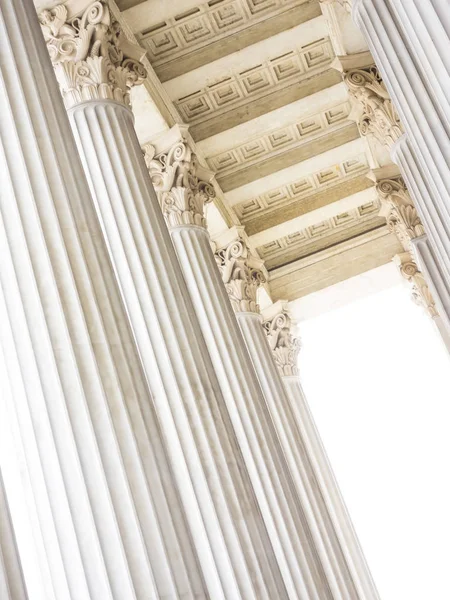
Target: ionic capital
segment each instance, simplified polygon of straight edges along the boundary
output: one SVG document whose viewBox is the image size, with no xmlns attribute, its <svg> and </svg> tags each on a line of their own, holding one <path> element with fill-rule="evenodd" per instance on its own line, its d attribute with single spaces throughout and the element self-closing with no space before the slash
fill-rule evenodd
<svg viewBox="0 0 450 600">
<path fill-rule="evenodd" d="M 411 251 L 411 240 L 424 235 L 425 231 L 419 216 L 404 181 L 401 176 L 392 178 L 379 180 L 376 185 L 376 189 L 382 206 L 380 215 L 385 217 L 390 231 L 394 233 L 407 251 Z"/>
<path fill-rule="evenodd" d="M 204 214 L 205 203 L 212 200 L 215 196 L 215 191 L 213 185 L 201 178 L 199 164 L 196 156 L 192 151 L 187 141 L 178 139 L 166 152 L 158 154 L 156 148 L 151 144 L 146 144 L 143 148 L 146 163 L 164 215 L 168 226 L 173 227 L 184 225 L 195 225 L 206 227 L 206 220 Z"/>
<path fill-rule="evenodd" d="M 373 64 L 369 66 L 356 68 L 344 72 L 344 81 L 348 87 L 353 107 L 353 113 L 358 125 L 361 135 L 365 136 L 371 134 L 383 144 L 390 148 L 402 136 L 403 132 L 401 123 L 377 67 Z"/>
<path fill-rule="evenodd" d="M 298 368 L 297 363 L 301 345 L 300 339 L 293 334 L 293 323 L 287 307 L 287 302 L 279 302 L 268 308 L 271 313 L 263 324 L 270 347 L 271 347 L 275 362 L 280 372 L 281 376 L 294 376 L 298 375 Z"/>
<path fill-rule="evenodd" d="M 58 82 L 67 108 L 89 100 L 104 99 L 115 100 L 130 106 L 129 92 L 132 87 L 143 82 L 147 74 L 140 60 L 145 53 L 142 49 L 130 43 L 124 35 L 120 25 L 111 12 L 106 0 L 98 0 L 88 4 L 82 13 L 74 17 L 69 17 L 67 4 L 60 4 L 51 9 L 42 11 L 38 16 Z"/>
<path fill-rule="evenodd" d="M 394 256 L 394 261 L 398 268 L 401 274 L 411 285 L 411 297 L 416 304 L 422 307 L 431 318 L 436 318 L 438 314 L 434 300 L 422 273 L 420 272 L 416 263 L 411 253 L 407 252 Z"/>
<path fill-rule="evenodd" d="M 218 244 L 218 248 L 215 253 L 215 258 L 232 305 L 235 312 L 252 312 L 259 313 L 259 307 L 257 301 L 257 291 L 259 286 L 265 283 L 266 279 L 264 273 L 263 261 L 252 256 L 243 235 L 241 228 L 234 227 L 231 231 L 231 239 L 224 245 Z"/>
</svg>

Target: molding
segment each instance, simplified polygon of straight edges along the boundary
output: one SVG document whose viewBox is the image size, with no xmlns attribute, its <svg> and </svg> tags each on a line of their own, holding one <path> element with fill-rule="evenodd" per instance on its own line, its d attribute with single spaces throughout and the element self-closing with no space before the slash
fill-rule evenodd
<svg viewBox="0 0 450 600">
<path fill-rule="evenodd" d="M 317 17 L 321 14 L 318 4 L 309 0 L 261 0 L 257 3 L 253 0 L 220 0 L 215 3 L 202 3 L 188 10 L 153 23 L 145 24 L 145 14 L 143 14 L 144 24 L 139 26 L 139 30 L 136 34 L 140 42 L 146 49 L 160 80 L 164 82 L 238 50 Z"/>
<path fill-rule="evenodd" d="M 269 269 L 277 268 L 276 262 L 283 261 L 283 255 L 287 261 L 292 262 L 292 254 L 295 254 L 295 260 L 322 251 L 325 247 L 330 247 L 380 226 L 382 222 L 379 217 L 380 204 L 375 201 L 364 205 L 308 227 L 294 233 L 284 236 L 257 248 L 258 253 L 267 263 Z"/>
<path fill-rule="evenodd" d="M 238 172 L 262 161 L 267 160 L 312 140 L 340 129 L 343 125 L 348 123 L 351 107 L 350 103 L 346 101 L 315 114 L 305 116 L 288 125 L 268 131 L 264 135 L 256 137 L 241 144 L 214 155 L 208 156 L 206 160 L 209 166 L 216 174 L 218 180 Z"/>
<path fill-rule="evenodd" d="M 306 175 L 302 177 L 237 204 L 233 207 L 236 213 L 241 220 L 258 218 L 299 201 L 317 193 L 339 185 L 367 172 L 368 168 L 366 155 L 362 153 L 354 157 L 315 172 Z"/>
<path fill-rule="evenodd" d="M 221 115 L 230 110 L 297 84 L 308 79 L 313 75 L 326 71 L 330 66 L 334 56 L 333 50 L 329 38 L 318 40 L 304 47 L 298 47 L 251 66 L 242 71 L 237 68 L 232 69 L 212 83 L 199 90 L 193 92 L 174 101 L 176 107 L 186 123 L 195 124 Z"/>
</svg>

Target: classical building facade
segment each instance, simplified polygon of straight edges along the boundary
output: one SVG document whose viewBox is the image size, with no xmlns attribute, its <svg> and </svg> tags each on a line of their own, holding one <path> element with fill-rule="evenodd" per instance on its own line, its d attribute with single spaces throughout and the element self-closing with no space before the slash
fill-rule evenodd
<svg viewBox="0 0 450 600">
<path fill-rule="evenodd" d="M 1 150 L 0 227 L 0 599 L 11 600 L 279 600 L 379 600 L 378 594 L 315 426 L 300 382 L 301 345 L 296 326 L 301 298 L 392 261 L 450 350 L 450 85 L 448 1 L 444 0 L 67 0 L 0 0 L 0 128 Z"/>
</svg>

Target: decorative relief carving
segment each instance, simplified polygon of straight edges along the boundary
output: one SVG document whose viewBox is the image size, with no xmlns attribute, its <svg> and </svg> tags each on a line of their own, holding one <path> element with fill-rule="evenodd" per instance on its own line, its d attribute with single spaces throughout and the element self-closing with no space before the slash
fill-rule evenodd
<svg viewBox="0 0 450 600">
<path fill-rule="evenodd" d="M 174 103 L 187 124 L 195 123 L 219 114 L 268 94 L 306 79 L 314 72 L 328 68 L 334 57 L 332 47 L 329 39 L 322 39 L 306 47 L 293 50 L 244 70 L 228 74 L 202 89 L 176 100 Z"/>
<path fill-rule="evenodd" d="M 143 82 L 147 74 L 139 60 L 143 53 L 142 49 L 131 44 L 125 37 L 118 22 L 114 18 L 105 0 L 99 0 L 91 3 L 82 15 L 68 20 L 67 8 L 61 3 L 50 10 L 44 10 L 38 16 L 60 88 L 67 107 L 92 99 L 111 99 L 129 105 L 129 90 L 135 85 Z"/>
<path fill-rule="evenodd" d="M 215 2 L 204 2 L 200 4 L 199 0 L 199 5 L 186 13 L 178 15 L 139 33 L 138 37 L 147 50 L 151 61 L 157 73 L 159 67 L 172 61 L 188 53 L 198 50 L 229 36 L 236 35 L 241 31 L 258 23 L 276 16 L 291 8 L 303 4 L 305 0 L 219 0 Z"/>
<path fill-rule="evenodd" d="M 232 305 L 235 312 L 254 312 L 259 313 L 259 307 L 257 303 L 257 288 L 265 282 L 265 278 L 261 270 L 261 262 L 252 257 L 245 242 L 241 237 L 234 240 L 225 247 L 216 251 L 215 256 L 217 264 L 219 268 Z"/>
<path fill-rule="evenodd" d="M 338 243 L 371 227 L 379 226 L 379 220 L 378 215 L 380 207 L 379 202 L 370 202 L 357 208 L 338 215 L 330 219 L 315 224 L 309 227 L 266 244 L 258 248 L 258 253 L 264 260 L 271 261 L 280 258 L 287 253 L 294 250 L 299 258 L 317 251 L 332 244 Z M 271 268 L 270 261 L 266 265 Z"/>
<path fill-rule="evenodd" d="M 434 300 L 422 273 L 419 270 L 410 252 L 406 252 L 402 254 L 394 257 L 394 261 L 397 265 L 401 274 L 411 285 L 411 295 L 412 299 L 418 306 L 422 307 L 431 318 L 436 318 L 438 314 Z"/>
<path fill-rule="evenodd" d="M 401 255 L 397 255 L 394 260 L 398 267 L 402 276 L 410 283 L 412 290 L 412 298 L 415 303 L 424 308 L 433 319 L 438 315 L 435 303 L 427 284 L 414 259 L 411 246 L 412 240 L 425 234 L 425 230 L 402 177 L 399 176 L 378 181 L 376 187 L 381 203 L 380 215 L 385 217 L 389 230 L 396 235 L 405 250 Z"/>
<path fill-rule="evenodd" d="M 306 117 L 300 121 L 268 133 L 261 137 L 207 158 L 208 164 L 212 170 L 216 173 L 218 178 L 229 175 L 258 162 L 277 155 L 301 144 L 341 127 L 346 122 L 350 112 L 350 104 L 346 102 L 320 113 Z"/>
<path fill-rule="evenodd" d="M 281 376 L 294 376 L 298 375 L 298 357 L 301 347 L 300 339 L 296 337 L 292 334 L 292 321 L 287 310 L 285 308 L 271 319 L 264 322 L 263 325 L 266 332 L 268 341 L 273 353 L 274 359 Z"/>
<path fill-rule="evenodd" d="M 396 235 L 406 251 L 411 251 L 411 240 L 417 237 L 424 235 L 425 231 L 402 177 L 399 176 L 394 178 L 382 180 L 378 182 L 376 187 L 382 206 L 380 214 L 385 217 L 390 231 Z"/>
<path fill-rule="evenodd" d="M 346 9 L 348 13 L 351 13 L 352 9 L 352 1 L 350 0 L 318 0 L 323 4 L 337 4 L 341 6 Z"/>
<path fill-rule="evenodd" d="M 332 187 L 359 175 L 366 173 L 368 169 L 366 155 L 362 154 L 353 158 L 304 177 L 291 183 L 287 184 L 245 201 L 234 206 L 237 215 L 242 220 L 257 218 L 272 211 L 288 205 L 310 195 Z"/>
<path fill-rule="evenodd" d="M 150 144 L 144 145 L 144 157 L 164 215 L 169 227 L 174 227 L 184 225 L 195 225 L 206 227 L 206 221 L 204 215 L 204 204 L 215 197 L 214 187 L 208 182 L 200 180 L 197 173 L 198 163 L 197 158 L 185 141 L 178 141 L 168 152 L 155 156 L 155 148 Z"/>
<path fill-rule="evenodd" d="M 355 109 L 355 114 L 361 134 L 365 136 L 371 133 L 383 144 L 390 148 L 401 136 L 403 132 L 399 118 L 376 66 L 372 65 L 366 68 L 348 70 L 344 75 L 344 80 L 348 87 Z"/>
</svg>

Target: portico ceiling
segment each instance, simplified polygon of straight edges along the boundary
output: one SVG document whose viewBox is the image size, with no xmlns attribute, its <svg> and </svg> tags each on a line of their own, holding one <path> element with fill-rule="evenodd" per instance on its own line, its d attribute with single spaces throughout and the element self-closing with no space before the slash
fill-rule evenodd
<svg viewBox="0 0 450 600">
<path fill-rule="evenodd" d="M 252 248 L 264 260 L 270 275 L 270 288 L 273 300 L 284 298 L 292 300 L 390 261 L 402 248 L 379 215 L 379 203 L 372 179 L 367 178 L 369 170 L 387 165 L 390 159 L 376 142 L 361 138 L 356 123 L 352 120 L 350 98 L 337 66 L 336 55 L 368 50 L 344 6 L 310 0 L 120 0 L 118 5 L 128 33 L 146 50 L 150 77 L 145 89 L 136 92 L 133 99 L 138 134 L 143 144 L 176 124 L 187 124 L 191 141 L 202 164 L 216 174 L 217 204 L 225 226 L 244 225 Z"/>
</svg>

